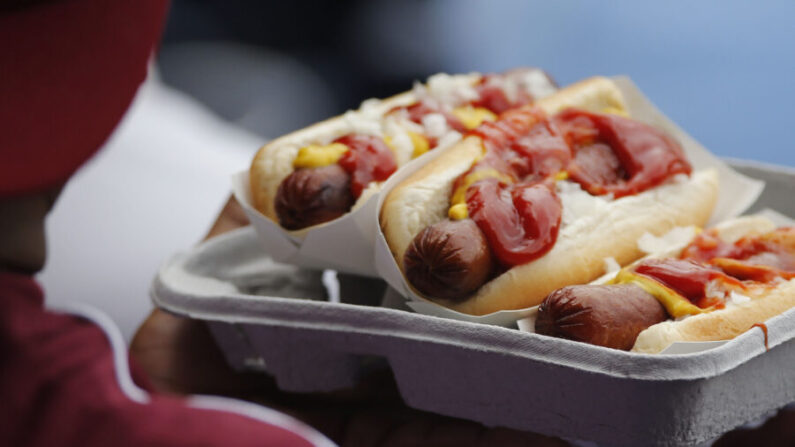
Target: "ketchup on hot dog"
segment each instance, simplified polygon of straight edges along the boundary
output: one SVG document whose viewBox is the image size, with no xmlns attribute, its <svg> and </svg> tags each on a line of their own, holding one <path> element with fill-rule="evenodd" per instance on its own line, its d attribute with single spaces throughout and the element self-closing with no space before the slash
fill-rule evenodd
<svg viewBox="0 0 795 447">
<path fill-rule="evenodd" d="M 563 140 L 537 110 L 518 109 L 504 113 L 499 121 L 484 123 L 472 132 L 483 140 L 485 155 L 454 183 L 454 191 L 465 191 L 465 201 L 469 215 L 484 233 L 498 261 L 505 266 L 514 266 L 532 261 L 550 250 L 556 240 L 562 214 L 562 207 L 551 183 L 544 181 L 562 171 L 570 159 L 570 150 Z M 479 181 L 470 181 L 482 177 Z"/>
<path fill-rule="evenodd" d="M 384 181 L 398 168 L 393 153 L 381 138 L 372 136 L 351 134 L 338 138 L 334 142 L 343 144 L 349 148 L 338 161 L 339 165 L 351 175 L 351 189 L 354 197 L 358 198 L 370 182 L 377 181 Z"/>
<path fill-rule="evenodd" d="M 609 285 L 596 286 L 592 285 L 570 286 L 551 293 L 540 306 L 536 325 L 537 333 L 581 341 L 619 349 L 632 349 L 639 333 L 652 325 L 659 314 L 652 306 L 642 309 L 631 303 L 633 312 L 627 313 L 627 297 L 637 300 L 649 296 L 663 306 L 670 317 L 677 318 L 726 308 L 729 301 L 738 299 L 737 292 L 748 304 L 765 297 L 764 289 L 777 286 L 781 280 L 795 278 L 795 228 L 784 227 L 762 234 L 751 234 L 732 243 L 721 240 L 716 230 L 705 231 L 685 248 L 679 258 L 647 259 L 636 266 L 622 270 Z M 767 328 L 762 322 L 751 325 L 763 329 L 767 349 Z M 627 328 L 641 329 L 630 333 Z"/>
<path fill-rule="evenodd" d="M 504 89 L 490 81 L 500 75 L 486 74 L 475 87 L 479 98 L 471 103 L 475 107 L 483 107 L 495 113 L 499 114 L 511 109 L 532 103 L 534 99 L 528 92 L 523 89 L 519 89 L 516 93 L 517 98 L 510 100 Z"/>
<path fill-rule="evenodd" d="M 449 127 L 459 132 L 464 133 L 478 126 L 481 122 L 494 120 L 496 116 L 512 109 L 516 109 L 532 103 L 535 99 L 531 93 L 518 81 L 525 75 L 535 70 L 513 70 L 504 74 L 487 74 L 482 76 L 473 87 L 475 98 L 457 106 L 452 110 L 445 110 L 434 105 L 434 101 L 420 100 L 412 104 L 393 108 L 389 113 L 400 110 L 405 110 L 409 119 L 415 123 L 422 124 L 425 116 L 434 112 L 444 116 Z M 477 113 L 469 119 L 461 118 L 474 110 L 481 113 Z M 513 87 L 507 85 L 512 83 Z"/>
<path fill-rule="evenodd" d="M 335 219 L 347 213 L 370 182 L 386 180 L 397 168 L 395 159 L 391 150 L 381 138 L 367 135 L 349 134 L 335 140 L 329 145 L 309 145 L 300 149 L 293 163 L 295 170 L 281 182 L 275 196 L 274 207 L 281 226 L 290 230 L 296 230 Z"/>
<path fill-rule="evenodd" d="M 499 262 L 508 267 L 527 263 L 543 255 L 551 249 L 557 237 L 562 213 L 561 203 L 550 183 L 552 178 L 569 176 L 591 194 L 612 194 L 617 197 L 638 193 L 658 185 L 675 174 L 691 172 L 691 167 L 677 143 L 661 132 L 645 124 L 619 116 L 592 113 L 570 108 L 548 119 L 537 110 L 524 108 L 507 111 L 496 122 L 485 122 L 470 133 L 483 139 L 484 156 L 454 182 L 452 201 L 454 205 L 461 200 L 461 190 L 465 189 L 467 213 L 483 231 Z"/>
<path fill-rule="evenodd" d="M 730 275 L 739 279 L 765 283 L 769 282 L 777 277 L 788 279 L 795 277 L 795 254 L 792 249 L 788 249 L 786 244 L 782 244 L 782 240 L 786 238 L 794 238 L 795 228 L 785 227 L 761 236 L 744 237 L 731 244 L 721 240 L 712 230 L 700 234 L 681 254 L 682 259 L 692 259 L 703 262 L 708 262 Z"/>
<path fill-rule="evenodd" d="M 501 264 L 508 266 L 523 264 L 539 257 L 550 250 L 556 240 L 562 215 L 562 209 L 560 200 L 549 183 L 522 183 L 510 185 L 501 184 L 495 179 L 489 179 L 478 183 L 468 189 L 466 201 L 471 217 L 485 235 L 495 255 Z"/>
<path fill-rule="evenodd" d="M 674 317 L 703 311 L 724 308 L 729 291 L 745 293 L 754 288 L 775 286 L 778 280 L 795 278 L 795 247 L 791 246 L 795 238 L 795 228 L 780 228 L 762 235 L 754 234 L 740 239 L 733 244 L 722 241 L 714 230 L 705 232 L 698 236 L 683 251 L 679 258 L 651 259 L 642 262 L 628 272 L 619 272 L 618 282 L 638 282 L 639 278 L 635 274 L 652 279 L 669 290 L 653 286 L 657 298 L 665 302 L 670 314 Z M 698 308 L 688 308 L 686 302 L 690 302 Z"/>
<path fill-rule="evenodd" d="M 567 109 L 553 118 L 573 150 L 574 159 L 568 169 L 570 178 L 578 183 L 587 191 L 596 195 L 612 193 L 615 198 L 638 193 L 660 184 L 672 176 L 679 173 L 690 174 L 692 169 L 679 145 L 672 138 L 660 131 L 646 124 L 617 115 L 593 113 L 581 110 Z"/>
<path fill-rule="evenodd" d="M 701 309 L 705 309 L 713 307 L 718 308 L 724 307 L 724 301 L 716 296 L 708 297 L 707 288 L 710 282 L 717 280 L 743 288 L 742 283 L 720 271 L 691 260 L 667 259 L 652 259 L 642 262 L 633 270 L 637 273 L 652 278 L 670 288 Z"/>
<path fill-rule="evenodd" d="M 466 128 L 460 120 L 452 114 L 446 111 L 433 107 L 424 101 L 420 101 L 405 107 L 398 107 L 392 110 L 406 109 L 409 120 L 421 125 L 424 117 L 429 114 L 438 113 L 444 116 L 449 127 L 459 132 L 466 132 Z"/>
</svg>

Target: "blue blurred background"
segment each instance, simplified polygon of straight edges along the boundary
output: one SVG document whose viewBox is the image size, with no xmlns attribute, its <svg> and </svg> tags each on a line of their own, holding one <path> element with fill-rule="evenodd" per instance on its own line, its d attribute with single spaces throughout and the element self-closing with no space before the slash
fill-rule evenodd
<svg viewBox="0 0 795 447">
<path fill-rule="evenodd" d="M 173 3 L 159 62 L 165 82 L 194 96 L 224 117 L 264 137 L 273 137 L 353 107 L 366 97 L 383 96 L 407 89 L 414 79 L 423 79 L 434 72 L 498 71 L 517 66 L 540 66 L 563 85 L 594 74 L 627 74 L 670 117 L 718 155 L 795 166 L 795 156 L 790 135 L 793 124 L 791 108 L 795 100 L 795 2 L 683 1 L 664 2 L 594 1 L 441 0 L 316 2 L 310 1 L 273 2 L 177 0 Z"/>
</svg>

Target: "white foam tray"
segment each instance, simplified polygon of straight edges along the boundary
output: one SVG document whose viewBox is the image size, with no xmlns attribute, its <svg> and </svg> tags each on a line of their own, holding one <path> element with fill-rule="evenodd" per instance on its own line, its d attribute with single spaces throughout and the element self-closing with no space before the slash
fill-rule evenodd
<svg viewBox="0 0 795 447">
<path fill-rule="evenodd" d="M 261 370 L 274 374 L 281 389 L 296 391 L 327 391 L 353 386 L 370 367 L 391 367 L 405 403 L 420 409 L 473 420 L 492 426 L 502 426 L 613 446 L 671 446 L 703 444 L 733 428 L 755 420 L 795 400 L 795 309 L 768 321 L 770 351 L 766 351 L 761 330 L 754 329 L 717 348 L 695 354 L 673 355 L 640 355 L 526 333 L 512 329 L 414 314 L 404 309 L 400 299 L 380 304 L 386 286 L 377 279 L 340 275 L 338 284 L 327 274 L 274 263 L 263 252 L 252 229 L 246 228 L 218 237 L 186 253 L 178 255 L 164 265 L 151 287 L 155 304 L 172 312 L 207 321 L 230 364 L 237 368 Z M 795 171 L 735 161 L 734 166 L 748 175 L 768 181 L 766 189 L 753 209 L 771 208 L 795 217 Z M 327 296 L 339 293 L 342 302 L 329 302 Z"/>
</svg>

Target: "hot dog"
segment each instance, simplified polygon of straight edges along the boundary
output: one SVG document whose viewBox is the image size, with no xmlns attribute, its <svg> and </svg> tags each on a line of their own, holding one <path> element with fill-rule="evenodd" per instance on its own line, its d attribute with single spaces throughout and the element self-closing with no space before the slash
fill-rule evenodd
<svg viewBox="0 0 795 447">
<path fill-rule="evenodd" d="M 639 333 L 651 326 L 666 320 L 668 316 L 664 308 L 653 296 L 635 284 L 621 284 L 619 285 L 580 285 L 564 287 L 550 294 L 539 306 L 535 327 L 537 333 L 613 348 L 627 350 L 631 349 Z"/>
<path fill-rule="evenodd" d="M 338 163 L 312 169 L 299 169 L 290 174 L 279 186 L 276 196 L 275 210 L 280 217 L 281 226 L 289 230 L 295 230 L 328 221 L 339 217 L 348 211 L 355 201 L 350 185 L 351 181 L 350 176 Z"/>
<path fill-rule="evenodd" d="M 603 258 L 613 256 L 622 266 L 642 256 L 634 243 L 645 231 L 660 235 L 676 225 L 703 225 L 709 218 L 717 196 L 717 173 L 711 170 L 693 172 L 678 143 L 659 130 L 626 117 L 627 111 L 620 90 L 607 78 L 593 78 L 566 88 L 529 106 L 504 112 L 496 122 L 484 123 L 443 154 L 407 178 L 388 193 L 380 213 L 380 223 L 386 240 L 407 281 L 418 294 L 458 311 L 476 315 L 537 305 L 552 291 L 565 285 L 588 283 L 603 272 Z M 479 272 L 472 278 L 485 278 L 477 287 L 471 283 L 454 294 L 443 284 L 451 266 L 441 257 L 429 256 L 427 252 L 458 253 L 471 243 L 477 245 L 476 252 L 491 251 L 491 265 L 487 268 L 470 265 L 463 270 Z M 466 239 L 445 237 L 448 221 L 471 220 L 483 234 Z M 444 271 L 436 284 L 427 277 L 427 271 Z M 414 242 L 420 237 L 436 241 L 439 246 Z M 417 264 L 416 259 L 429 259 L 432 265 Z"/>
<path fill-rule="evenodd" d="M 252 201 L 255 208 L 287 230 L 300 230 L 338 218 L 365 201 L 397 168 L 433 148 L 448 146 L 459 139 L 462 133 L 508 109 L 528 104 L 555 91 L 554 82 L 539 69 L 517 69 L 501 74 L 437 75 L 429 78 L 427 85 L 417 84 L 413 90 L 382 101 L 369 99 L 358 109 L 272 141 L 261 148 L 253 159 L 249 173 Z"/>
<path fill-rule="evenodd" d="M 488 245 L 482 232 L 472 220 L 464 220 L 454 221 L 447 220 L 425 228 L 412 241 L 404 261 L 405 268 L 415 286 L 433 296 L 451 300 L 457 300 L 474 292 L 491 274 L 493 263 Z"/>
<path fill-rule="evenodd" d="M 552 292 L 540 305 L 536 327 L 538 333 L 619 349 L 655 354 L 676 341 L 709 341 L 730 339 L 758 324 L 795 306 L 795 227 L 774 228 L 772 223 L 766 219 L 751 217 L 729 222 L 699 235 L 676 256 L 644 259 L 620 271 L 609 285 L 572 286 Z M 642 301 L 646 303 L 642 307 L 631 304 Z"/>
</svg>

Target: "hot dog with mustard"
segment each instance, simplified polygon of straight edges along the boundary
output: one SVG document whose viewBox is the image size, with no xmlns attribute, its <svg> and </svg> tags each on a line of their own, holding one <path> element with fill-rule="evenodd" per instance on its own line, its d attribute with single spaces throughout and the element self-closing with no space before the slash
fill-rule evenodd
<svg viewBox="0 0 795 447">
<path fill-rule="evenodd" d="M 747 217 L 728 222 L 698 235 L 676 256 L 645 259 L 621 270 L 608 284 L 572 286 L 554 291 L 540 304 L 535 329 L 537 333 L 569 339 L 612 348 L 647 353 L 657 353 L 676 341 L 711 341 L 731 339 L 758 324 L 795 306 L 795 227 L 775 227 L 769 220 L 757 217 Z"/>
<path fill-rule="evenodd" d="M 380 224 L 391 250 L 406 279 L 419 294 L 458 311 L 476 315 L 537 305 L 553 290 L 566 285 L 590 282 L 603 272 L 603 258 L 613 256 L 622 266 L 642 256 L 634 242 L 645 232 L 661 234 L 678 225 L 703 225 L 709 218 L 717 196 L 717 174 L 713 169 L 694 173 L 680 145 L 662 131 L 630 118 L 619 89 L 607 78 L 593 78 L 568 87 L 529 106 L 506 111 L 496 121 L 484 123 L 468 133 L 464 139 L 390 191 L 380 212 Z"/>
</svg>

